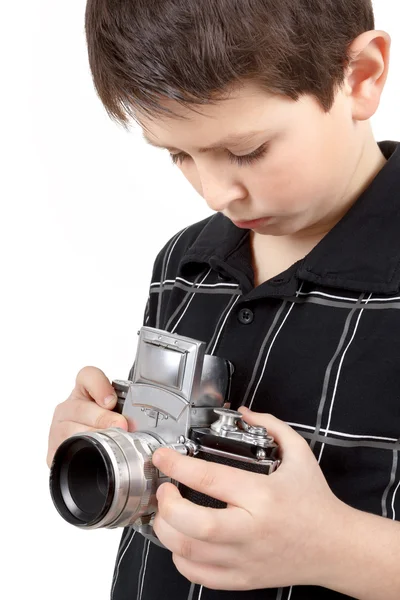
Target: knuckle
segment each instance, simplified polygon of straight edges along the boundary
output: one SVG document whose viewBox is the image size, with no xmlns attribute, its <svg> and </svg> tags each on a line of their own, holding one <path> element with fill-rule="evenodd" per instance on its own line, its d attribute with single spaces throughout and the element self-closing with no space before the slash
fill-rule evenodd
<svg viewBox="0 0 400 600">
<path fill-rule="evenodd" d="M 206 465 L 203 472 L 200 477 L 199 483 L 201 487 L 207 489 L 211 489 L 214 487 L 215 481 L 215 476 L 211 471 L 210 467 Z"/>
<path fill-rule="evenodd" d="M 85 413 L 87 410 L 87 406 L 89 401 L 85 400 L 74 400 L 70 399 L 69 402 L 71 417 L 72 420 L 79 423 L 85 421 Z"/>
<path fill-rule="evenodd" d="M 186 538 L 185 538 L 181 541 L 180 548 L 180 556 L 181 556 L 187 560 L 191 560 L 193 547 L 192 548 L 192 543 L 190 539 Z"/>
<path fill-rule="evenodd" d="M 176 465 L 174 461 L 167 458 L 163 457 L 162 472 L 167 473 L 168 475 L 171 479 L 176 481 L 177 479 L 176 477 L 177 469 Z"/>
<path fill-rule="evenodd" d="M 100 429 L 106 429 L 110 427 L 111 426 L 112 418 L 110 418 L 110 415 L 108 410 L 107 412 L 104 410 L 100 410 L 100 411 L 96 418 L 95 419 L 94 427 Z"/>
<path fill-rule="evenodd" d="M 177 475 L 178 469 L 176 463 L 173 461 L 169 461 L 167 467 L 167 472 L 171 474 L 170 476 L 173 480 L 177 480 Z"/>
<path fill-rule="evenodd" d="M 215 521 L 210 519 L 203 526 L 201 535 L 203 541 L 213 542 L 217 540 L 218 532 L 219 529 Z"/>
<path fill-rule="evenodd" d="M 114 415 L 109 426 L 114 427 L 121 428 L 125 430 L 127 430 L 127 422 L 125 418 L 123 417 L 115 418 L 115 415 Z"/>
<path fill-rule="evenodd" d="M 80 402 L 71 396 L 65 400 L 57 405 L 54 412 L 53 418 L 53 422 L 57 423 L 69 420 L 75 420 L 79 422 L 78 418 L 80 414 L 81 409 Z"/>
</svg>

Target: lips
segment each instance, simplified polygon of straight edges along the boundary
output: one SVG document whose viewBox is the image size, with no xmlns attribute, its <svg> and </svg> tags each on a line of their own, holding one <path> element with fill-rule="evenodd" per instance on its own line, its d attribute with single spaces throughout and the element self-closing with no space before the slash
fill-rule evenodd
<svg viewBox="0 0 400 600">
<path fill-rule="evenodd" d="M 258 227 L 260 227 L 267 224 L 271 219 L 271 217 L 265 217 L 260 219 L 241 221 L 237 221 L 233 220 L 234 225 L 238 227 L 238 228 L 249 229 L 254 229 Z"/>
</svg>

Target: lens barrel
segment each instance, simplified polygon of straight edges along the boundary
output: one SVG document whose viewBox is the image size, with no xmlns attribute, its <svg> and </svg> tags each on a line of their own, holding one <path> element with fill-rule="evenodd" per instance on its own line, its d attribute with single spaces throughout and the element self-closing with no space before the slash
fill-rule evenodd
<svg viewBox="0 0 400 600">
<path fill-rule="evenodd" d="M 156 510 L 156 492 L 159 481 L 158 471 L 152 463 L 152 454 L 163 443 L 146 433 L 129 433 L 117 428 L 112 428 L 74 435 L 63 442 L 55 453 L 50 472 L 50 491 L 53 502 L 60 515 L 69 523 L 82 528 L 93 529 L 103 527 L 111 528 L 130 525 L 143 516 L 151 514 Z"/>
</svg>

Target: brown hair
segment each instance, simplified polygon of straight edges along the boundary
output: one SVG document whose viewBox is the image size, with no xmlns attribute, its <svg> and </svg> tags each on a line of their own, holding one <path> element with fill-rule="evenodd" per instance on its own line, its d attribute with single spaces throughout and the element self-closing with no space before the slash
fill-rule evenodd
<svg viewBox="0 0 400 600">
<path fill-rule="evenodd" d="M 152 116 L 163 113 L 178 116 L 162 104 L 163 98 L 173 100 L 186 107 L 193 104 L 213 103 L 224 99 L 234 85 L 240 85 L 250 80 L 257 83 L 267 92 L 284 95 L 296 101 L 304 94 L 313 95 L 327 113 L 332 107 L 337 89 L 342 85 L 350 59 L 348 46 L 362 33 L 375 28 L 372 0 L 87 0 L 85 23 L 89 60 L 95 88 L 109 116 L 126 129 L 130 117 L 139 122 L 136 111 Z"/>
</svg>

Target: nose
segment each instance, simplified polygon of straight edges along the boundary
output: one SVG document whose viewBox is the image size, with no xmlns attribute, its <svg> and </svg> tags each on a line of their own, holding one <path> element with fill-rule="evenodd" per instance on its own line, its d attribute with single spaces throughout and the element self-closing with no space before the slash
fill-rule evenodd
<svg viewBox="0 0 400 600">
<path fill-rule="evenodd" d="M 228 171 L 224 171 L 224 168 L 210 170 L 209 165 L 206 171 L 203 167 L 199 172 L 202 194 L 211 210 L 221 212 L 225 210 L 233 204 L 245 199 L 247 194 L 243 186 L 234 180 L 233 174 Z"/>
</svg>

